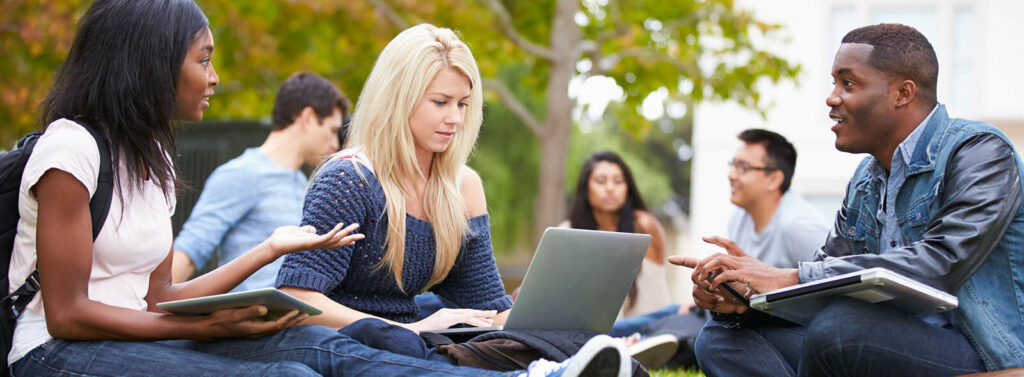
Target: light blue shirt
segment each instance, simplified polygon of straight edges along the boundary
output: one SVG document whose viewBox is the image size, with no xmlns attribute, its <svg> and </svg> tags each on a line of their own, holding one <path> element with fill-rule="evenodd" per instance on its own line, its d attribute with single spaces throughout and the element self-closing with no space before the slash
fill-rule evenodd
<svg viewBox="0 0 1024 377">
<path fill-rule="evenodd" d="M 300 225 L 307 179 L 301 171 L 285 169 L 274 166 L 258 148 L 249 148 L 241 155 L 218 167 L 207 180 L 198 201 L 174 243 L 174 248 L 187 254 L 197 268 L 204 266 L 217 249 L 218 264 L 222 265 L 238 257 L 268 238 L 276 228 L 286 225 Z M 242 291 L 273 286 L 283 258 L 279 258 L 253 274 L 231 291 Z"/>
<path fill-rule="evenodd" d="M 905 174 L 923 130 L 935 112 L 936 106 L 929 114 L 898 146 L 891 161 L 890 172 L 886 173 L 884 167 L 879 164 L 876 159 L 867 171 L 875 178 L 881 180 L 881 198 L 882 202 L 876 214 L 876 219 L 882 226 L 882 233 L 880 237 L 879 253 L 885 253 L 897 248 L 905 246 L 895 211 L 896 196 L 905 180 Z M 924 321 L 940 327 L 948 324 L 948 320 L 942 314 L 934 314 L 921 317 Z"/>
<path fill-rule="evenodd" d="M 868 170 L 873 177 L 881 181 L 881 198 L 882 202 L 876 214 L 876 220 L 884 226 L 880 238 L 881 244 L 878 252 L 884 253 L 896 248 L 904 246 L 895 211 L 896 196 L 905 180 L 905 172 L 914 152 L 924 127 L 935 112 L 935 107 L 932 112 L 898 145 L 891 161 L 890 172 L 886 172 L 884 167 L 875 160 Z"/>
</svg>

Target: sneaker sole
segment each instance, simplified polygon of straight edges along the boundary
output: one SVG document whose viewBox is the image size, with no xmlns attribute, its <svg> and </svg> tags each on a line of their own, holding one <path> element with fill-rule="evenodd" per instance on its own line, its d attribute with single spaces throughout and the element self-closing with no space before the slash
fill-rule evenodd
<svg viewBox="0 0 1024 377">
<path fill-rule="evenodd" d="M 620 361 L 619 350 L 612 347 L 606 347 L 595 354 L 592 361 L 580 372 L 579 376 L 584 377 L 614 377 L 619 375 Z"/>
<path fill-rule="evenodd" d="M 648 370 L 655 369 L 662 366 L 672 358 L 678 350 L 678 343 L 673 336 L 669 341 L 663 341 L 650 344 L 637 343 L 633 346 L 627 347 L 627 351 L 631 352 L 631 357 L 636 360 Z"/>
</svg>

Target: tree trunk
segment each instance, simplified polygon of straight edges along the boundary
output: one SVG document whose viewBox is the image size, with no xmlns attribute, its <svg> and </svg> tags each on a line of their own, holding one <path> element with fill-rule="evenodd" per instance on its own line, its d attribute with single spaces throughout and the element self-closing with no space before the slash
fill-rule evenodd
<svg viewBox="0 0 1024 377">
<path fill-rule="evenodd" d="M 568 85 L 575 72 L 575 63 L 579 56 L 578 46 L 582 37 L 582 33 L 574 20 L 574 16 L 579 9 L 579 0 L 559 0 L 556 6 L 550 39 L 550 48 L 556 55 L 550 63 L 550 76 L 546 90 L 547 100 L 547 111 L 542 134 L 538 135 L 541 153 L 538 194 L 535 203 L 533 228 L 534 244 L 538 243 L 543 230 L 547 227 L 556 225 L 563 219 L 565 212 L 563 199 L 565 191 L 566 163 L 572 127 L 571 111 L 574 106 L 574 101 L 568 97 Z"/>
</svg>

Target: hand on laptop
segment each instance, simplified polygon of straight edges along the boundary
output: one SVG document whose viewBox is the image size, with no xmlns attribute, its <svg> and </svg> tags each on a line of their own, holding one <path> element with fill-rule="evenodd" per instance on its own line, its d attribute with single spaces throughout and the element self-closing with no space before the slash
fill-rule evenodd
<svg viewBox="0 0 1024 377">
<path fill-rule="evenodd" d="M 446 329 L 457 324 L 465 324 L 476 327 L 482 327 L 493 326 L 494 318 L 498 313 L 493 310 L 486 311 L 470 309 L 455 309 L 443 308 L 430 316 L 420 321 L 404 326 L 418 333 L 422 331 Z"/>
</svg>

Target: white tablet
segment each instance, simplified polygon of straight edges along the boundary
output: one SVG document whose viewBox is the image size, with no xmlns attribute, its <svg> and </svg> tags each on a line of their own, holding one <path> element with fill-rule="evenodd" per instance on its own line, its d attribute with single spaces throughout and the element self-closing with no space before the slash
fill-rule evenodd
<svg viewBox="0 0 1024 377">
<path fill-rule="evenodd" d="M 170 313 L 181 315 L 208 315 L 218 310 L 233 308 L 240 308 L 258 305 L 267 306 L 268 314 L 262 318 L 276 319 L 295 309 L 311 316 L 322 314 L 320 310 L 275 288 L 264 288 L 255 290 L 207 296 L 195 298 L 157 303 L 158 307 Z"/>
<path fill-rule="evenodd" d="M 957 309 L 959 300 L 954 296 L 883 268 L 872 268 L 833 277 L 801 284 L 773 291 L 755 295 L 750 298 L 750 307 L 793 322 L 806 325 L 831 300 L 838 296 L 846 296 L 872 303 L 890 306 L 912 315 L 923 315 Z"/>
</svg>

